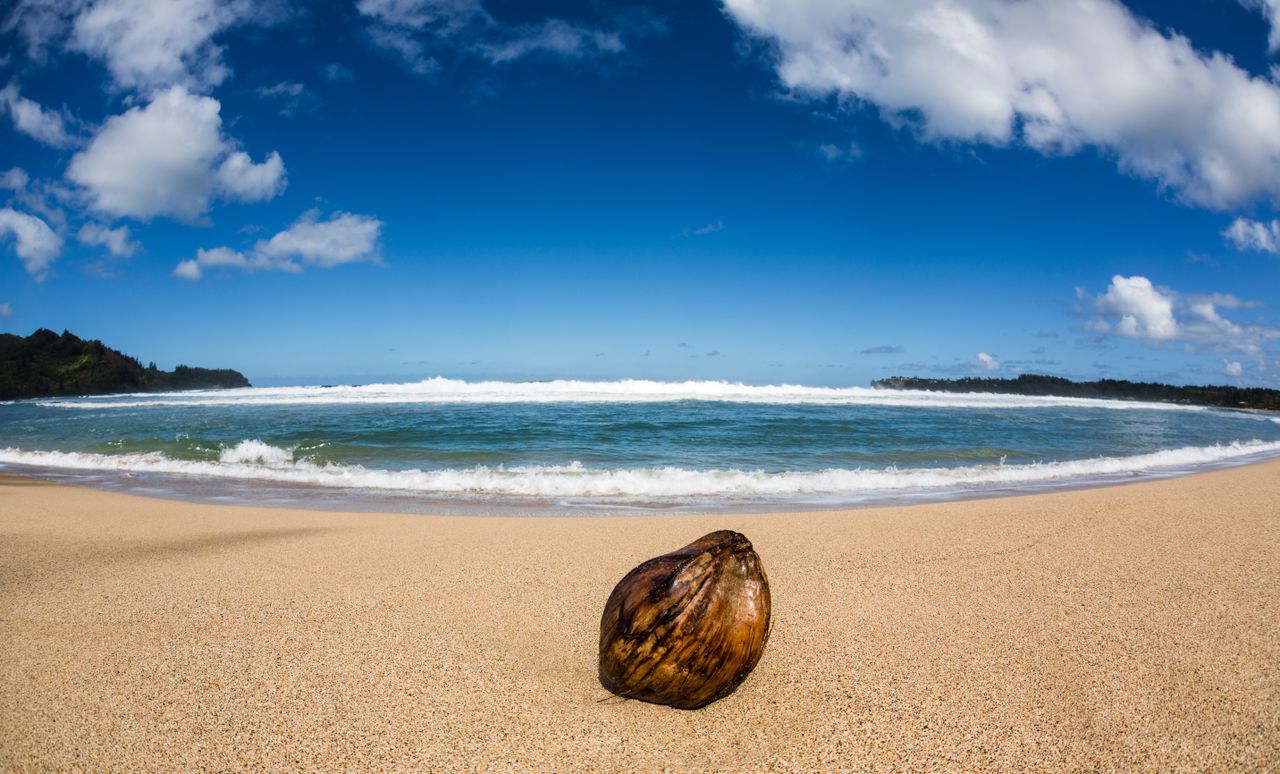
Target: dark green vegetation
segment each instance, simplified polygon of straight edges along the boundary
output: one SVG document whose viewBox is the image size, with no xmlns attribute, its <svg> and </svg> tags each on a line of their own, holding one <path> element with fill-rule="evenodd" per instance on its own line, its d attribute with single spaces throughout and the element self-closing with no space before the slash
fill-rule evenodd
<svg viewBox="0 0 1280 774">
<path fill-rule="evenodd" d="M 106 347 L 98 340 L 85 341 L 67 331 L 60 335 L 41 328 L 27 338 L 11 334 L 0 334 L 0 400 L 56 396 L 239 387 L 250 386 L 246 378 L 235 370 L 198 368 L 179 365 L 171 372 L 158 370 L 154 363 L 144 368 L 138 360 Z"/>
<path fill-rule="evenodd" d="M 975 392 L 1170 402 L 1213 407 L 1280 410 L 1280 391 L 1262 388 L 1240 388 L 1229 386 L 1179 386 L 1108 379 L 1089 382 L 1076 382 L 1060 377 L 1026 374 L 1013 379 L 990 378 L 930 379 L 910 377 L 893 377 L 875 381 L 871 385 L 880 388 L 958 392 Z"/>
</svg>

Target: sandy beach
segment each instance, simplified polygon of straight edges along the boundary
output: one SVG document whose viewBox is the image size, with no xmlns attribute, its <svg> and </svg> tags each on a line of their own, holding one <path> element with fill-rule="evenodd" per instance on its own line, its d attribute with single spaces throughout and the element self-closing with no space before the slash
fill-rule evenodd
<svg viewBox="0 0 1280 774">
<path fill-rule="evenodd" d="M 0 769 L 182 770 L 207 769 L 906 770 L 1276 770 L 1280 756 L 1280 461 L 1156 482 L 1005 499 L 827 513 L 606 518 L 491 518 L 348 514 L 188 504 L 64 487 L 16 476 L 0 482 Z M 735 694 L 700 711 L 683 711 L 611 697 L 596 681 L 599 612 L 614 583 L 635 564 L 722 527 L 747 533 L 768 567 L 774 603 L 773 634 L 758 668 Z"/>
</svg>

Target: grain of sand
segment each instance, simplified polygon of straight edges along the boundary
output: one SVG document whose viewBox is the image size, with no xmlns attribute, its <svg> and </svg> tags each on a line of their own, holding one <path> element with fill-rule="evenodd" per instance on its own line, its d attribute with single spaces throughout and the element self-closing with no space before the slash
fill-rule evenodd
<svg viewBox="0 0 1280 774">
<path fill-rule="evenodd" d="M 0 477 L 0 770 L 382 769 L 729 770 L 1280 770 L 1280 461 L 1163 481 L 1025 497 L 831 513 L 603 518 L 423 517 L 198 505 L 71 488 L 15 477 Z M 746 532 L 767 564 L 774 601 L 773 634 L 758 668 L 735 694 L 700 711 L 682 711 L 609 697 L 594 675 L 599 615 L 612 585 L 635 564 L 721 527 Z"/>
</svg>

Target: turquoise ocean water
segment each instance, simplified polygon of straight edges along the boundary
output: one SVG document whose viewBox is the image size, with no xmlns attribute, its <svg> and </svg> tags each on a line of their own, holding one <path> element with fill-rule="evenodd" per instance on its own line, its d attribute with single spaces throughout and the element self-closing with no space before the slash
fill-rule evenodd
<svg viewBox="0 0 1280 774">
<path fill-rule="evenodd" d="M 0 470 L 156 495 L 202 500 L 403 511 L 552 512 L 813 508 L 989 495 L 1165 476 L 1280 456 L 1280 419 L 1268 415 L 1157 404 L 1073 399 L 789 386 L 750 386 L 718 382 L 467 382 L 433 379 L 409 384 L 274 388 L 20 401 L 0 404 Z"/>
</svg>

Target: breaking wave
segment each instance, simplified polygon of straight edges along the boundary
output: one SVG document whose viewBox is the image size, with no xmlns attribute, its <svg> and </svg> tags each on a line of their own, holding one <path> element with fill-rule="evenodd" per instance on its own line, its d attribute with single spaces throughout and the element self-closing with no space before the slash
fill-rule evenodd
<svg viewBox="0 0 1280 774">
<path fill-rule="evenodd" d="M 67 409 L 356 405 L 363 404 L 492 404 L 515 403 L 653 403 L 689 401 L 792 405 L 860 405 L 894 407 L 1001 409 L 1061 407 L 1200 411 L 1204 408 L 1172 404 L 1047 396 L 1029 396 L 983 393 L 952 393 L 855 387 L 830 388 L 795 385 L 750 385 L 720 381 L 663 382 L 640 380 L 597 382 L 564 380 L 538 382 L 464 381 L 438 377 L 411 383 L 338 386 L 251 388 L 173 393 L 113 395 L 100 398 L 52 399 L 37 401 L 37 405 Z"/>
<path fill-rule="evenodd" d="M 435 470 L 381 470 L 358 465 L 320 464 L 294 457 L 296 452 L 254 440 L 245 440 L 221 452 L 218 461 L 180 460 L 156 452 L 114 455 L 0 448 L 0 463 L 82 470 L 179 475 L 247 481 L 262 481 L 357 490 L 378 490 L 436 495 L 549 498 L 767 498 L 797 496 L 860 496 L 909 491 L 972 490 L 995 486 L 1022 486 L 1127 475 L 1185 472 L 1202 466 L 1280 454 L 1280 442 L 1249 441 L 1202 447 L 1187 447 L 1129 456 L 1024 464 L 999 464 L 941 468 L 838 469 L 813 471 L 771 472 L 732 469 L 697 470 L 674 467 L 610 469 L 588 467 L 576 462 L 558 466 L 483 466 Z"/>
</svg>

